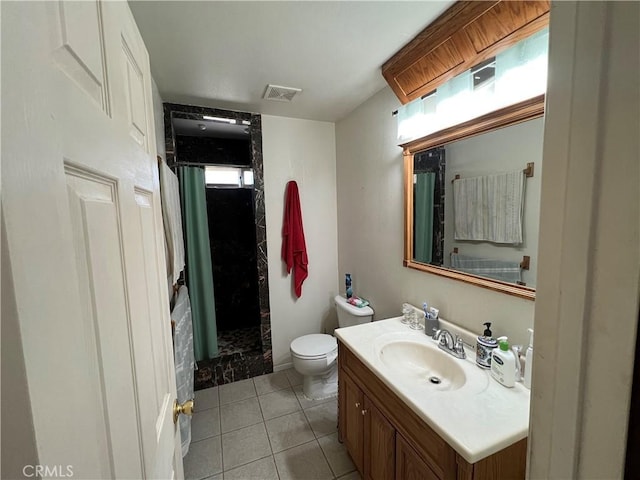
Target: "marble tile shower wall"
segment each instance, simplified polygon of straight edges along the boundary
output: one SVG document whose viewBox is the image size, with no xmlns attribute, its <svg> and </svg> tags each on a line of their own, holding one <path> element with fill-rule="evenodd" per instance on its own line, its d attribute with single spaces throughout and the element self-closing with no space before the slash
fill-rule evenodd
<svg viewBox="0 0 640 480">
<path fill-rule="evenodd" d="M 252 164 L 254 175 L 255 209 L 257 253 L 257 267 L 260 313 L 260 331 L 262 342 L 262 352 L 258 355 L 234 354 L 199 363 L 196 378 L 195 388 L 200 389 L 272 372 L 273 367 L 268 279 L 268 266 L 264 187 L 264 171 L 262 145 L 262 129 L 261 116 L 257 114 L 230 111 L 204 107 L 168 103 L 164 103 L 164 116 L 166 155 L 167 165 L 171 166 L 176 162 L 174 133 L 171 121 L 172 117 L 201 120 L 203 115 L 223 117 L 251 121 L 250 129 Z"/>
</svg>

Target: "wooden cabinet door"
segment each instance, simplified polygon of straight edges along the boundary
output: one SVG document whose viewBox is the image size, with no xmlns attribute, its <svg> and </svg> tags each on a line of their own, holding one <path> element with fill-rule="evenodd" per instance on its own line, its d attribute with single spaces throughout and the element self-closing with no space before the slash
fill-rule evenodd
<svg viewBox="0 0 640 480">
<path fill-rule="evenodd" d="M 342 382 L 341 389 L 345 393 L 341 396 L 343 401 L 339 408 L 341 415 L 344 415 L 343 425 L 345 430 L 342 433 L 344 443 L 356 467 L 361 474 L 363 473 L 363 460 L 364 412 L 364 396 L 362 392 L 359 388 L 344 371 L 341 371 L 340 381 Z"/>
<path fill-rule="evenodd" d="M 415 451 L 404 439 L 401 435 L 396 435 L 396 478 L 404 480 L 440 480 L 439 478 L 418 455 Z"/>
<path fill-rule="evenodd" d="M 395 476 L 395 440 L 396 434 L 395 429 L 392 425 L 373 404 L 365 395 L 364 434 L 364 476 L 365 480 L 393 480 Z"/>
</svg>

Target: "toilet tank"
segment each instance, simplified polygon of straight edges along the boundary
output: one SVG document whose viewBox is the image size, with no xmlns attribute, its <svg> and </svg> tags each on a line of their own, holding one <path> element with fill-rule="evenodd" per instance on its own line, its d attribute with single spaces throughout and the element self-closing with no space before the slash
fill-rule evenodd
<svg viewBox="0 0 640 480">
<path fill-rule="evenodd" d="M 337 295 L 334 299 L 338 316 L 338 324 L 340 328 L 371 322 L 374 311 L 369 306 L 363 307 L 357 307 L 349 304 L 343 296 Z"/>
</svg>

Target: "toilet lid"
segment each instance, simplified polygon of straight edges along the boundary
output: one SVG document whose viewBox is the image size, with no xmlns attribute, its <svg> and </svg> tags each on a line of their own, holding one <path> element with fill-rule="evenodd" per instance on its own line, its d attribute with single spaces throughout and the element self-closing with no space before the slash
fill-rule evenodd
<svg viewBox="0 0 640 480">
<path fill-rule="evenodd" d="M 320 357 L 328 354 L 334 351 L 337 347 L 337 341 L 335 337 L 327 334 L 311 334 L 294 339 L 290 346 L 292 353 L 300 357 Z"/>
</svg>

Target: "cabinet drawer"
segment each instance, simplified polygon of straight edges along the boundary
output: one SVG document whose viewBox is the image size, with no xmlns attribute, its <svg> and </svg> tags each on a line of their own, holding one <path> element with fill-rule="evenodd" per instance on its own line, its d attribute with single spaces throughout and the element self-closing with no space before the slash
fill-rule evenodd
<svg viewBox="0 0 640 480">
<path fill-rule="evenodd" d="M 349 373 L 352 380 L 360 387 L 367 397 L 373 401 L 380 411 L 395 427 L 398 432 L 417 453 L 436 475 L 440 479 L 455 479 L 456 465 L 455 451 L 401 400 L 343 344 L 339 341 L 339 361 L 341 370 L 345 370 Z"/>
</svg>

